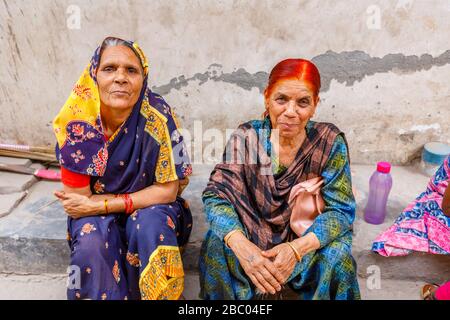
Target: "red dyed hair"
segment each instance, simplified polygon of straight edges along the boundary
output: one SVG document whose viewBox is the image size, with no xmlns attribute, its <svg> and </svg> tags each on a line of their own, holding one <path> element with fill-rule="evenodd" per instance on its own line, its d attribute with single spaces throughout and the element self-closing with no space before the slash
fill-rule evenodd
<svg viewBox="0 0 450 320">
<path fill-rule="evenodd" d="M 293 79 L 304 81 L 309 88 L 313 92 L 314 98 L 317 98 L 320 90 L 321 85 L 320 74 L 318 69 L 311 61 L 303 59 L 287 59 L 278 63 L 272 70 L 269 77 L 268 85 L 265 92 L 265 97 L 268 98 L 271 94 L 273 89 L 278 82 L 282 80 Z"/>
</svg>

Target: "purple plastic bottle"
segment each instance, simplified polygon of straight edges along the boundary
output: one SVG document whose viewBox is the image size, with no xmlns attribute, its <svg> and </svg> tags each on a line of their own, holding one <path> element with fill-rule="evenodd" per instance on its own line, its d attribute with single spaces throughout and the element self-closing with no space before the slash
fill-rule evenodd
<svg viewBox="0 0 450 320">
<path fill-rule="evenodd" d="M 389 193 L 392 187 L 392 178 L 390 172 L 391 168 L 391 164 L 388 162 L 377 162 L 377 169 L 372 175 L 370 179 L 369 186 L 369 191 L 368 202 L 366 207 L 364 211 L 364 220 L 371 224 L 380 224 L 384 222 L 386 216 L 387 210 L 387 201 Z"/>
</svg>

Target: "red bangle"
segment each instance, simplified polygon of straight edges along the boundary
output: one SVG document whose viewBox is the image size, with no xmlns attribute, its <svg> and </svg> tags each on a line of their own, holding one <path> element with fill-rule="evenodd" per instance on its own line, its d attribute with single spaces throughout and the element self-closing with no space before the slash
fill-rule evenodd
<svg viewBox="0 0 450 320">
<path fill-rule="evenodd" d="M 128 194 L 118 194 L 120 195 L 116 195 L 116 197 L 120 197 L 124 200 L 125 208 L 125 213 L 128 215 L 132 213 L 133 213 L 134 209 L 133 202 L 131 196 Z"/>
<path fill-rule="evenodd" d="M 130 214 L 132 214 L 135 210 L 133 201 L 131 196 L 129 196 L 130 202 Z"/>
<path fill-rule="evenodd" d="M 132 201 L 130 196 L 128 195 L 130 194 L 125 194 L 124 197 L 126 205 L 126 214 L 128 215 L 132 213 Z"/>
</svg>

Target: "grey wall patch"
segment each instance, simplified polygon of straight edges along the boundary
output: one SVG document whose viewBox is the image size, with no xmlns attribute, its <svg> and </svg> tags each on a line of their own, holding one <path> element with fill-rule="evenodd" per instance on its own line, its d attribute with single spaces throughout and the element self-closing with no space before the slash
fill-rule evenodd
<svg viewBox="0 0 450 320">
<path fill-rule="evenodd" d="M 254 87 L 258 88 L 262 93 L 266 85 L 268 76 L 267 72 L 259 72 L 251 74 L 242 68 L 239 69 L 230 73 L 224 73 L 215 69 L 223 67 L 222 65 L 216 64 L 212 64 L 205 73 L 197 73 L 193 76 L 186 79 L 184 75 L 171 79 L 168 84 L 160 86 L 153 86 L 152 90 L 162 95 L 165 95 L 169 93 L 172 88 L 178 90 L 182 87 L 186 87 L 191 81 L 199 81 L 199 85 L 201 85 L 208 81 L 224 82 L 234 84 L 246 90 L 250 90 Z"/>
<path fill-rule="evenodd" d="M 407 56 L 400 54 L 389 54 L 381 58 L 373 57 L 362 51 L 356 51 L 337 53 L 332 51 L 328 51 L 324 54 L 315 57 L 311 60 L 317 65 L 321 73 L 322 83 L 322 91 L 328 91 L 330 86 L 331 80 L 334 79 L 341 83 L 346 83 L 347 86 L 351 86 L 357 81 L 363 80 L 365 76 L 373 75 L 377 73 L 398 72 L 409 73 L 424 70 L 428 70 L 434 66 L 442 66 L 450 63 L 450 50 L 447 51 L 435 58 L 428 54 L 424 54 L 419 57 L 415 55 Z"/>
<path fill-rule="evenodd" d="M 415 72 L 423 70 L 428 70 L 434 66 L 442 66 L 450 63 L 450 50 L 447 50 L 436 58 L 428 54 L 424 54 L 419 57 L 415 55 L 407 56 L 400 54 L 389 54 L 381 58 L 373 57 L 362 51 L 356 51 L 336 53 L 332 51 L 328 51 L 324 54 L 318 55 L 312 59 L 319 69 L 321 74 L 322 86 L 321 91 L 325 92 L 329 90 L 332 79 L 351 87 L 356 81 L 362 81 L 364 77 L 380 73 L 394 72 L 407 73 Z M 252 74 L 241 68 L 230 73 L 224 73 L 220 71 L 223 66 L 214 62 L 205 73 L 196 73 L 193 77 L 187 78 L 183 75 L 173 79 L 167 84 L 160 86 L 155 86 L 151 89 L 162 95 L 168 94 L 171 89 L 179 89 L 186 86 L 192 81 L 199 81 L 200 86 L 207 81 L 224 82 L 234 84 L 246 90 L 250 90 L 257 87 L 262 93 L 267 83 L 268 73 L 263 71 L 257 72 Z"/>
</svg>

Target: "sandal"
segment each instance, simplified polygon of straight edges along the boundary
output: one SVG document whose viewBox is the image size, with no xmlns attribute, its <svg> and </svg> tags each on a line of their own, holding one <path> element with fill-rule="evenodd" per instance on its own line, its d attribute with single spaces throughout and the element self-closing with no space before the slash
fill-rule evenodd
<svg viewBox="0 0 450 320">
<path fill-rule="evenodd" d="M 423 300 L 436 300 L 434 296 L 435 291 L 439 288 L 439 285 L 438 285 L 434 283 L 428 283 L 423 286 L 421 290 L 421 296 Z"/>
</svg>

